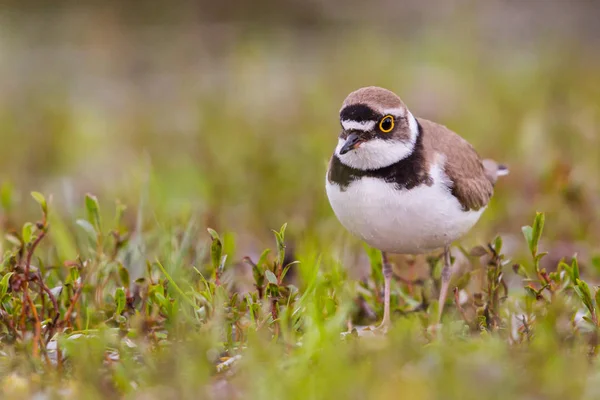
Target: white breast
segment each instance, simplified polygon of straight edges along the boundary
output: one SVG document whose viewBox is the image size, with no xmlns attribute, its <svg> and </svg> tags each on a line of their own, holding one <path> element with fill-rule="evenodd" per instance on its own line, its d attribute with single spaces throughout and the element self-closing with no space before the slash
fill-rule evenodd
<svg viewBox="0 0 600 400">
<path fill-rule="evenodd" d="M 327 182 L 326 187 L 328 198 L 336 216 L 345 228 L 372 246 L 386 252 L 406 254 L 418 254 L 441 248 L 464 235 L 477 221 L 485 208 L 475 211 L 463 211 L 459 202 L 451 193 L 447 185 L 447 178 L 438 164 L 429 171 L 434 183 L 430 187 L 424 184 L 411 189 L 396 189 L 394 185 L 377 178 L 365 177 L 353 182 L 343 191 L 338 185 Z"/>
</svg>

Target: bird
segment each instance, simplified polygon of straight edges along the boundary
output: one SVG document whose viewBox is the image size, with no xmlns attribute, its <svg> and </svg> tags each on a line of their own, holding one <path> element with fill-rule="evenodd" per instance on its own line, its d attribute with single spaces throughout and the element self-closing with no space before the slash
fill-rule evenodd
<svg viewBox="0 0 600 400">
<path fill-rule="evenodd" d="M 450 245 L 462 237 L 475 225 L 490 202 L 498 177 L 508 174 L 508 168 L 490 159 L 482 159 L 470 143 L 447 127 L 413 115 L 398 95 L 387 89 L 375 86 L 367 86 L 351 92 L 345 99 L 339 112 L 341 131 L 333 154 L 330 159 L 326 175 L 326 193 L 333 212 L 343 227 L 370 246 L 381 251 L 384 282 L 384 313 L 382 323 L 377 327 L 387 331 L 391 324 L 390 305 L 390 286 L 393 273 L 388 254 L 419 255 L 443 249 L 444 266 L 442 270 L 439 294 L 438 321 L 441 319 L 451 277 Z"/>
</svg>

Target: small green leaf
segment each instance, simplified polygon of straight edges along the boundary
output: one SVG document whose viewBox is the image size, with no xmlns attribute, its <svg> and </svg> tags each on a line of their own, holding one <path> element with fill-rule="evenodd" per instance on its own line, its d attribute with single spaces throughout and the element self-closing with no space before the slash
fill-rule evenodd
<svg viewBox="0 0 600 400">
<path fill-rule="evenodd" d="M 595 297 L 596 307 L 600 307 L 600 287 L 597 287 L 596 290 Z"/>
<path fill-rule="evenodd" d="M 577 258 L 577 256 L 574 256 L 572 260 L 571 268 L 572 270 L 572 279 L 573 283 L 577 283 L 575 282 L 580 278 L 578 261 Z"/>
<path fill-rule="evenodd" d="M 214 230 L 211 228 L 207 228 L 207 230 L 213 240 L 220 240 L 219 234 Z"/>
<path fill-rule="evenodd" d="M 33 233 L 33 224 L 29 222 L 25 223 L 22 229 L 22 237 L 23 243 L 29 243 L 32 241 Z"/>
<path fill-rule="evenodd" d="M 0 281 L 0 302 L 6 294 L 8 290 L 9 283 L 10 277 L 15 273 L 13 272 L 9 272 L 4 275 Z"/>
<path fill-rule="evenodd" d="M 35 192 L 31 192 L 31 196 L 37 201 L 40 206 L 44 214 L 47 214 L 48 209 L 47 206 L 47 202 L 45 198 L 41 193 L 37 192 L 33 191 Z"/>
<path fill-rule="evenodd" d="M 96 197 L 90 194 L 86 194 L 85 199 L 85 204 L 88 216 L 88 220 L 94 227 L 97 234 L 101 233 L 102 229 L 101 223 L 99 203 Z"/>
<path fill-rule="evenodd" d="M 545 214 L 537 211 L 532 230 L 532 239 L 533 249 L 532 253 L 537 255 L 539 241 L 541 237 L 543 230 L 545 219 Z"/>
<path fill-rule="evenodd" d="M 284 223 L 280 229 L 279 233 L 281 238 L 284 239 L 285 233 L 287 227 L 287 223 Z"/>
<path fill-rule="evenodd" d="M 208 227 L 208 231 L 211 236 L 212 240 L 211 249 L 211 260 L 212 266 L 215 271 L 218 271 L 221 262 L 222 254 L 222 243 L 217 232 L 209 228 Z"/>
<path fill-rule="evenodd" d="M 581 317 L 583 318 L 581 319 L 583 319 L 587 322 L 593 325 L 593 321 L 589 316 L 585 315 Z"/>
<path fill-rule="evenodd" d="M 262 253 L 256 265 L 260 268 L 263 269 L 264 269 L 264 265 L 266 264 L 268 255 L 270 253 L 270 249 L 265 249 Z"/>
<path fill-rule="evenodd" d="M 282 282 L 284 278 L 289 270 L 292 266 L 301 263 L 298 261 L 294 261 L 286 265 L 282 272 L 281 277 Z"/>
<path fill-rule="evenodd" d="M 533 287 L 529 286 L 525 286 L 525 288 L 524 288 L 527 294 L 535 299 L 539 298 L 538 297 L 538 294 L 536 290 Z"/>
<path fill-rule="evenodd" d="M 115 294 L 116 309 L 115 314 L 119 315 L 125 310 L 126 304 L 126 297 L 124 289 L 122 287 L 118 287 Z"/>
<path fill-rule="evenodd" d="M 501 237 L 502 236 L 496 236 L 496 238 L 494 240 L 494 249 L 497 254 L 500 254 L 502 250 L 503 245 L 503 241 Z"/>
<path fill-rule="evenodd" d="M 584 304 L 593 315 L 595 312 L 591 294 L 589 287 L 586 282 L 578 279 L 574 288 L 576 292 Z"/>
<path fill-rule="evenodd" d="M 513 271 L 518 275 L 528 279 L 529 277 L 525 268 L 520 264 L 514 264 L 513 267 Z"/>
<path fill-rule="evenodd" d="M 278 231 L 273 230 L 274 234 L 275 234 L 278 252 L 278 265 L 282 265 L 285 258 L 285 231 L 288 223 L 284 223 L 280 230 Z"/>
<path fill-rule="evenodd" d="M 266 278 L 269 283 L 276 285 L 278 284 L 277 279 L 275 275 L 272 271 L 268 270 L 266 270 L 265 273 Z"/>
<path fill-rule="evenodd" d="M 227 255 L 223 255 L 219 264 L 218 269 L 219 276 L 222 274 L 225 268 L 226 261 L 227 259 Z"/>
<path fill-rule="evenodd" d="M 119 264 L 119 275 L 121 282 L 124 287 L 129 288 L 130 284 L 130 278 L 129 271 L 121 264 Z"/>
<path fill-rule="evenodd" d="M 557 272 L 552 272 L 550 273 L 549 274 L 549 279 L 553 281 L 554 282 L 559 283 L 560 281 L 560 274 Z"/>
<path fill-rule="evenodd" d="M 169 308 L 169 301 L 162 293 L 156 292 L 154 293 L 154 297 L 157 303 L 158 304 L 164 309 L 168 312 Z"/>
<path fill-rule="evenodd" d="M 522 231 L 528 245 L 529 250 L 533 255 L 533 228 L 530 226 L 522 226 Z"/>
<path fill-rule="evenodd" d="M 82 228 L 87 233 L 91 240 L 95 241 L 96 239 L 97 234 L 93 226 L 89 221 L 82 219 L 78 219 L 77 221 L 76 219 L 76 224 Z"/>
<path fill-rule="evenodd" d="M 155 293 L 158 293 L 164 296 L 164 288 L 162 284 L 153 284 L 148 286 L 148 296 L 150 297 L 154 296 Z"/>
<path fill-rule="evenodd" d="M 573 277 L 573 271 L 572 267 L 561 260 L 558 265 L 557 270 L 559 272 L 564 271 L 566 275 L 567 278 L 572 282 L 574 282 Z"/>
</svg>

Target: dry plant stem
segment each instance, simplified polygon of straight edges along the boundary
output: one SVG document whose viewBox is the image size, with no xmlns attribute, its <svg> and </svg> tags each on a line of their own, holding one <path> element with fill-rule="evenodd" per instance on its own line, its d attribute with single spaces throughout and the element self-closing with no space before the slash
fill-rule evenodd
<svg viewBox="0 0 600 400">
<path fill-rule="evenodd" d="M 46 309 L 46 303 L 45 298 L 43 294 L 44 292 L 40 285 L 39 290 L 39 294 L 41 301 L 41 310 L 40 314 L 43 316 L 47 314 Z M 39 273 L 38 274 L 39 276 Z"/>
<path fill-rule="evenodd" d="M 47 324 L 44 334 L 44 336 L 47 336 L 46 344 L 50 341 L 53 334 L 54 325 L 58 319 L 60 315 L 60 313 L 57 301 L 55 297 L 50 290 L 43 281 L 41 273 L 38 271 L 37 279 L 36 283 L 38 284 L 40 289 L 39 293 L 42 300 L 42 317 L 46 312 L 45 304 L 43 295 L 45 292 L 48 296 L 54 308 L 55 315 L 54 315 L 52 323 Z M 47 335 L 49 333 L 50 331 L 50 335 Z"/>
<path fill-rule="evenodd" d="M 47 327 L 45 331 L 46 340 L 45 344 L 48 345 L 48 344 L 52 339 L 54 335 L 59 317 L 61 316 L 57 312 L 51 323 L 47 324 Z"/>
<path fill-rule="evenodd" d="M 23 285 L 23 307 L 21 317 L 21 329 L 24 337 L 26 326 L 26 322 L 25 324 L 27 306 L 33 307 L 33 303 L 30 298 L 29 293 L 30 268 L 31 264 L 31 260 L 36 248 L 39 244 L 46 234 L 46 230 L 42 230 L 41 233 L 32 244 L 28 251 L 24 271 L 25 279 Z M 36 319 L 36 330 L 37 328 L 37 324 L 39 324 L 39 318 L 37 317 L 37 313 L 35 309 L 32 310 Z M 34 356 L 36 352 L 36 344 L 34 344 Z"/>
<path fill-rule="evenodd" d="M 29 296 L 26 296 L 29 302 L 29 306 L 33 315 L 35 323 L 35 334 L 33 342 L 33 355 L 36 359 L 39 355 L 39 346 L 41 339 L 41 324 L 38 316 L 37 311 L 33 302 Z"/>
<path fill-rule="evenodd" d="M 441 322 L 441 318 L 443 314 L 443 311 L 446 299 L 451 277 L 451 265 L 450 250 L 450 246 L 446 246 L 444 249 L 444 265 L 441 276 L 441 284 L 439 298 L 439 310 L 438 321 Z"/>
<path fill-rule="evenodd" d="M 38 276 L 40 288 L 47 294 L 54 308 L 56 315 L 60 314 L 59 313 L 59 309 L 57 301 L 55 297 L 51 291 L 45 284 L 42 280 L 41 276 L 42 275 Z"/>
<path fill-rule="evenodd" d="M 23 301 L 21 305 L 22 309 L 18 324 L 21 331 L 21 337 L 25 337 L 26 329 L 26 321 L 27 309 L 29 306 L 29 296 L 28 296 L 25 291 Z"/>
<path fill-rule="evenodd" d="M 390 264 L 386 253 L 382 251 L 382 258 L 384 282 L 384 311 L 383 320 L 381 324 L 381 328 L 386 328 L 390 326 L 391 321 L 390 310 L 390 301 L 391 291 L 390 286 L 391 282 L 392 274 L 393 273 L 391 264 Z"/>
<path fill-rule="evenodd" d="M 82 291 L 83 286 L 83 282 L 81 282 L 81 283 L 77 289 L 71 300 L 70 305 L 67 311 L 66 312 L 62 322 L 63 325 L 67 323 L 69 323 L 68 322 L 76 304 L 77 303 Z"/>
<path fill-rule="evenodd" d="M 29 278 L 28 274 L 30 269 L 31 261 L 31 260 L 36 248 L 46 235 L 46 230 L 42 230 L 40 235 L 36 238 L 28 252 L 27 257 L 26 266 L 25 264 L 26 277 Z"/>
</svg>

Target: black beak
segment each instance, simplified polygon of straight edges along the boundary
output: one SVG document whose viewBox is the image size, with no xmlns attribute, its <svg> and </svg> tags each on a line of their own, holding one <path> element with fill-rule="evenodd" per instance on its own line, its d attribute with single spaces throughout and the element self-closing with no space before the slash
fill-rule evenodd
<svg viewBox="0 0 600 400">
<path fill-rule="evenodd" d="M 349 134 L 344 145 L 340 150 L 340 155 L 341 155 L 345 154 L 354 149 L 358 147 L 363 141 L 356 133 L 352 133 L 350 134 Z"/>
</svg>

